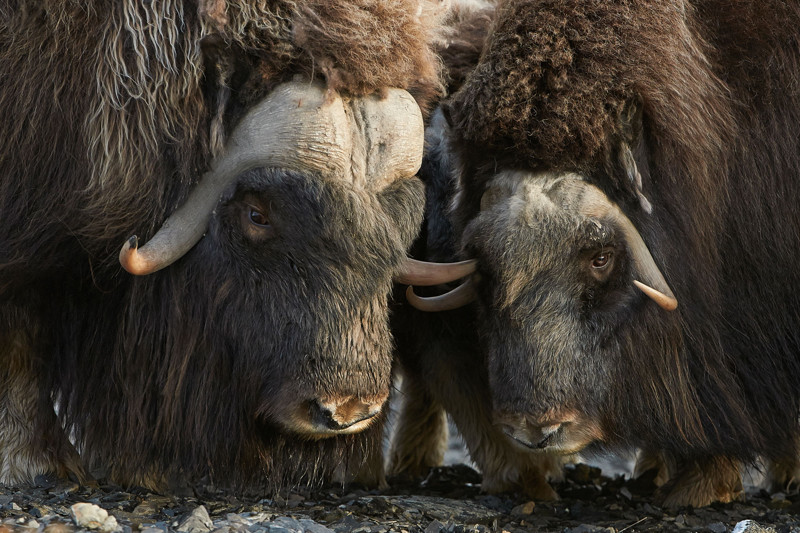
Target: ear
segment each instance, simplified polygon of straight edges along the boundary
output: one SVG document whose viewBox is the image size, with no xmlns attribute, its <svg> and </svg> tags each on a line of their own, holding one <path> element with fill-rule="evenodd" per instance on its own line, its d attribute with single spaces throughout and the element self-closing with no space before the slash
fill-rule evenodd
<svg viewBox="0 0 800 533">
<path fill-rule="evenodd" d="M 621 127 L 623 134 L 623 138 L 627 141 L 630 146 L 637 146 L 642 136 L 643 112 L 643 103 L 638 95 L 634 95 L 625 105 L 620 116 Z"/>
<path fill-rule="evenodd" d="M 622 137 L 618 151 L 618 160 L 620 167 L 635 191 L 642 209 L 648 214 L 652 214 L 652 205 L 644 195 L 642 190 L 643 186 L 642 172 L 637 161 L 644 161 L 646 157 L 643 135 L 643 106 L 641 100 L 637 97 L 633 97 L 624 107 L 620 117 L 621 121 Z"/>
</svg>

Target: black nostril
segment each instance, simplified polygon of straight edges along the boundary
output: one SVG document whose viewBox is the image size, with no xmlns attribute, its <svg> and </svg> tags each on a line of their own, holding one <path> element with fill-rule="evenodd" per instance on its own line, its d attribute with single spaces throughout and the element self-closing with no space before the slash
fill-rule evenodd
<svg viewBox="0 0 800 533">
<path fill-rule="evenodd" d="M 547 427 L 540 428 L 543 436 L 543 437 L 536 445 L 537 448 L 542 449 L 553 445 L 556 439 L 561 432 L 564 427 L 569 424 L 568 422 L 566 423 L 557 424 Z"/>
<path fill-rule="evenodd" d="M 536 448 L 541 449 L 543 449 L 551 445 L 555 433 L 554 433 L 547 435 L 541 440 L 536 444 Z"/>
<path fill-rule="evenodd" d="M 333 418 L 334 412 L 329 408 L 321 405 L 316 401 L 312 401 L 310 407 L 310 417 L 313 425 L 326 427 L 333 430 L 342 429 L 339 423 Z"/>
</svg>

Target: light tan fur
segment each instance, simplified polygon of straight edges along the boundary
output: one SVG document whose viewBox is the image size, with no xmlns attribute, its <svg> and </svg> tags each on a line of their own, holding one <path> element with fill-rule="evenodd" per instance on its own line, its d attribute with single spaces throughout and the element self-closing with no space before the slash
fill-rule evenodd
<svg viewBox="0 0 800 533">
<path fill-rule="evenodd" d="M 418 381 L 411 379 L 404 379 L 400 385 L 402 392 L 400 396 L 399 416 L 394 429 L 394 436 L 389 458 L 389 473 L 394 474 L 402 474 L 421 478 L 433 467 L 442 465 L 447 447 L 449 432 L 446 413 L 442 406 L 428 396 Z"/>
<path fill-rule="evenodd" d="M 34 390 L 38 390 L 39 378 L 29 363 L 28 353 L 31 347 L 24 333 L 12 332 L 0 336 L 0 425 L 0 484 L 13 486 L 28 483 L 40 474 L 57 473 L 64 478 L 70 472 L 82 480 L 86 479 L 79 457 L 61 429 L 53 410 L 43 413 L 37 396 L 30 393 Z M 44 435 L 38 431 L 41 426 L 48 432 Z"/>
<path fill-rule="evenodd" d="M 766 472 L 764 483 L 765 488 L 771 492 L 786 492 L 797 491 L 800 486 L 800 457 L 796 455 L 792 457 L 777 461 L 767 461 Z"/>
<path fill-rule="evenodd" d="M 653 483 L 659 488 L 656 493 L 656 501 L 665 507 L 673 509 L 686 506 L 703 507 L 715 502 L 728 503 L 735 501 L 744 501 L 745 497 L 741 470 L 742 466 L 740 462 L 717 456 L 701 461 L 681 462 L 665 457 L 662 453 L 650 450 L 646 450 L 639 453 L 633 476 L 637 477 L 657 468 Z"/>
</svg>

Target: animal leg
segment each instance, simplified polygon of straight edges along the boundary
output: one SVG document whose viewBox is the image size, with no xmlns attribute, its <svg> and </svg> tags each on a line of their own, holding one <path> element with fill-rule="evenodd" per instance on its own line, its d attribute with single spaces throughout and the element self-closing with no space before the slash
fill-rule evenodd
<svg viewBox="0 0 800 533">
<path fill-rule="evenodd" d="M 563 457 L 550 454 L 510 450 L 506 449 L 482 460 L 480 453 L 473 453 L 473 458 L 482 472 L 483 477 L 481 487 L 483 491 L 489 493 L 520 492 L 530 499 L 541 501 L 554 501 L 560 498 L 549 482 L 563 480 L 563 466 L 567 459 Z"/>
<path fill-rule="evenodd" d="M 552 454 L 537 453 L 522 449 L 515 445 L 499 427 L 493 424 L 487 407 L 479 395 L 473 396 L 463 395 L 450 413 L 454 420 L 469 449 L 471 457 L 482 474 L 481 490 L 488 493 L 521 492 L 531 499 L 543 501 L 557 500 L 558 496 L 547 480 L 560 481 L 564 477 L 563 466 L 571 458 Z"/>
<path fill-rule="evenodd" d="M 428 395 L 421 383 L 410 376 L 406 376 L 402 383 L 403 398 L 391 446 L 389 471 L 393 474 L 404 474 L 414 477 L 423 477 L 431 468 L 442 464 L 448 441 L 448 426 L 446 414 L 443 408 Z"/>
<path fill-rule="evenodd" d="M 640 450 L 637 455 L 634 469 L 633 478 L 638 479 L 642 478 L 646 475 L 652 477 L 652 482 L 655 487 L 660 487 L 666 484 L 670 479 L 670 466 L 662 453 L 654 450 Z"/>
<path fill-rule="evenodd" d="M 673 478 L 656 492 L 656 499 L 658 503 L 667 508 L 676 508 L 686 506 L 701 507 L 706 506 L 714 502 L 726 503 L 744 500 L 744 491 L 739 462 L 720 456 L 715 456 L 704 459 L 696 460 L 677 465 Z"/>
<path fill-rule="evenodd" d="M 771 492 L 788 492 L 797 491 L 800 487 L 800 457 L 796 456 L 776 461 L 768 461 L 765 483 L 767 490 Z"/>
<path fill-rule="evenodd" d="M 82 484 L 87 480 L 80 458 L 59 424 L 48 395 L 42 393 L 40 380 L 33 361 L 32 344 L 27 333 L 11 331 L 0 336 L 0 484 L 11 485 L 29 484 L 39 474 L 54 474 L 65 479 L 71 472 Z"/>
</svg>

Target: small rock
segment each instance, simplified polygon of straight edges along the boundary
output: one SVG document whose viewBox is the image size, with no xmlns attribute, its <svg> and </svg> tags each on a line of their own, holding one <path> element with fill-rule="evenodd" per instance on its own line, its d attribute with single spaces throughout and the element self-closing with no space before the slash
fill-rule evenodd
<svg viewBox="0 0 800 533">
<path fill-rule="evenodd" d="M 177 528 L 177 532 L 188 533 L 209 533 L 213 527 L 213 523 L 208 514 L 206 507 L 202 505 L 200 505 L 193 510 L 190 515 L 181 522 Z"/>
<path fill-rule="evenodd" d="M 152 527 L 147 527 L 141 530 L 141 533 L 165 533 L 165 530 L 157 527 L 154 527 L 150 526 Z"/>
<path fill-rule="evenodd" d="M 52 522 L 44 528 L 43 533 L 71 533 L 75 530 L 71 525 L 61 522 Z"/>
<path fill-rule="evenodd" d="M 582 524 L 574 528 L 569 528 L 564 530 L 564 533 L 612 533 L 616 530 L 610 528 L 601 527 L 588 524 Z"/>
<path fill-rule="evenodd" d="M 14 511 L 21 511 L 22 509 L 17 503 L 13 502 L 10 505 L 10 509 Z"/>
<path fill-rule="evenodd" d="M 568 468 L 566 473 L 569 479 L 579 484 L 588 484 L 599 478 L 601 474 L 601 469 L 581 463 L 579 463 L 569 470 Z"/>
<path fill-rule="evenodd" d="M 350 532 L 362 525 L 362 523 L 354 518 L 352 515 L 347 515 L 337 522 L 331 524 L 331 528 L 337 533 L 341 533 Z"/>
<path fill-rule="evenodd" d="M 780 510 L 785 509 L 793 505 L 791 501 L 787 499 L 777 500 L 774 499 L 769 502 L 768 507 L 772 509 Z"/>
<path fill-rule="evenodd" d="M 523 504 L 514 507 L 511 512 L 512 516 L 527 516 L 533 514 L 535 507 L 535 501 L 530 501 Z"/>
<path fill-rule="evenodd" d="M 622 496 L 631 501 L 633 497 L 631 492 L 630 491 L 627 487 L 623 487 L 619 492 Z"/>
<path fill-rule="evenodd" d="M 241 525 L 245 526 L 249 526 L 260 521 L 251 519 L 240 514 L 228 513 L 226 516 L 226 520 L 230 526 Z"/>
<path fill-rule="evenodd" d="M 651 517 L 655 517 L 660 518 L 662 515 L 662 513 L 653 507 L 648 503 L 645 503 L 642 507 L 642 511 L 646 514 Z"/>
<path fill-rule="evenodd" d="M 331 529 L 310 519 L 300 519 L 299 521 L 303 528 L 304 533 L 335 533 Z"/>
<path fill-rule="evenodd" d="M 71 510 L 72 517 L 77 526 L 89 529 L 96 529 L 105 532 L 111 532 L 120 529 L 114 516 L 110 516 L 106 510 L 92 503 L 83 502 L 72 505 Z"/>
<path fill-rule="evenodd" d="M 425 533 L 439 533 L 444 529 L 444 525 L 440 522 L 438 520 L 434 520 L 425 528 Z"/>
<path fill-rule="evenodd" d="M 738 522 L 731 533 L 775 533 L 775 529 L 768 527 L 764 527 L 752 520 L 743 520 L 745 521 Z"/>
<path fill-rule="evenodd" d="M 726 525 L 721 522 L 715 522 L 715 523 L 708 524 L 707 529 L 713 533 L 726 533 L 727 529 Z"/>
<path fill-rule="evenodd" d="M 286 532 L 291 533 L 303 533 L 303 526 L 298 520 L 288 517 L 279 517 L 268 523 L 266 523 L 267 529 L 270 533 L 282 533 Z"/>
<path fill-rule="evenodd" d="M 69 483 L 64 483 L 55 487 L 49 492 L 52 494 L 57 494 L 66 495 L 74 493 L 81 489 L 80 485 L 76 483 L 71 482 Z"/>
<path fill-rule="evenodd" d="M 163 497 L 149 496 L 146 501 L 142 502 L 133 509 L 132 513 L 141 516 L 150 516 L 155 515 L 173 503 L 172 498 Z"/>
<path fill-rule="evenodd" d="M 41 474 L 34 477 L 34 486 L 38 488 L 49 489 L 54 488 L 57 484 L 56 480 L 52 476 L 46 475 Z"/>
</svg>

